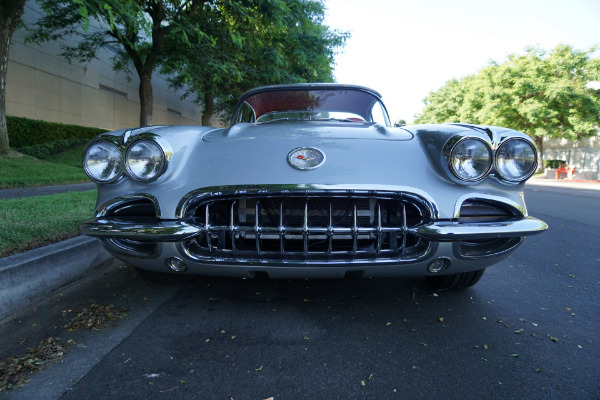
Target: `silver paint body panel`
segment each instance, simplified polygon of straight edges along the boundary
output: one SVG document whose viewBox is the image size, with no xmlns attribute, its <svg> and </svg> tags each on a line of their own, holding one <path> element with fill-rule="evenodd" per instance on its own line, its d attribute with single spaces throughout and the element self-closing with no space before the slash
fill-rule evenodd
<svg viewBox="0 0 600 400">
<path fill-rule="evenodd" d="M 168 273 L 163 261 L 169 257 L 182 258 L 188 267 L 187 273 L 228 276 L 249 277 L 262 270 L 274 277 L 343 277 L 346 272 L 361 271 L 366 276 L 405 276 L 430 275 L 426 269 L 428 263 L 439 257 L 448 257 L 453 265 L 443 273 L 458 273 L 484 268 L 506 257 L 516 246 L 493 256 L 470 259 L 458 256 L 456 248 L 458 240 L 498 237 L 521 237 L 541 232 L 548 227 L 541 221 L 528 217 L 523 195 L 523 184 L 505 183 L 492 171 L 490 176 L 480 182 L 466 184 L 457 182 L 447 170 L 444 147 L 451 139 L 471 135 L 487 142 L 494 151 L 504 139 L 516 137 L 531 140 L 522 133 L 503 128 L 453 124 L 437 125 L 417 125 L 398 128 L 385 127 L 377 124 L 327 121 L 307 121 L 259 124 L 239 123 L 226 130 L 195 126 L 151 127 L 110 132 L 94 140 L 109 140 L 123 148 L 139 137 L 157 137 L 167 142 L 172 150 L 166 173 L 152 183 L 139 183 L 125 176 L 110 184 L 98 184 L 97 218 L 83 224 L 81 229 L 84 234 L 107 238 L 124 238 L 157 242 L 157 249 L 150 258 L 126 254 L 107 247 L 118 258 L 137 267 Z M 182 220 L 186 201 L 204 193 L 279 189 L 288 187 L 295 190 L 348 191 L 382 191 L 412 193 L 431 203 L 433 223 L 416 229 L 415 233 L 436 242 L 435 250 L 424 259 L 414 262 L 381 265 L 367 262 L 344 265 L 289 263 L 247 263 L 201 262 L 183 254 L 178 241 L 198 234 L 192 222 Z M 489 200 L 505 204 L 521 216 L 503 224 L 461 224 L 457 222 L 462 203 L 471 199 Z M 121 226 L 114 218 L 104 218 L 115 204 L 135 198 L 150 199 L 156 210 L 156 221 L 138 227 L 125 220 Z M 316 147 L 326 155 L 327 161 L 317 168 L 310 170 L 295 169 L 288 164 L 287 156 L 293 148 Z"/>
</svg>

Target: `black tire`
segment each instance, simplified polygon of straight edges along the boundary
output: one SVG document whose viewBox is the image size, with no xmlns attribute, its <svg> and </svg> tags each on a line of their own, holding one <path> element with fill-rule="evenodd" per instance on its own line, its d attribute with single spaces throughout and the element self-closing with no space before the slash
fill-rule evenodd
<svg viewBox="0 0 600 400">
<path fill-rule="evenodd" d="M 485 271 L 485 267 L 484 269 L 468 272 L 456 274 L 439 276 L 428 276 L 427 279 L 429 285 L 436 289 L 463 289 L 475 285 L 481 278 Z"/>
<path fill-rule="evenodd" d="M 172 273 L 164 273 L 153 271 L 146 270 L 136 267 L 135 269 L 139 276 L 145 280 L 151 283 L 163 285 L 174 284 L 183 282 L 189 279 L 189 276 L 185 275 L 181 275 Z"/>
</svg>

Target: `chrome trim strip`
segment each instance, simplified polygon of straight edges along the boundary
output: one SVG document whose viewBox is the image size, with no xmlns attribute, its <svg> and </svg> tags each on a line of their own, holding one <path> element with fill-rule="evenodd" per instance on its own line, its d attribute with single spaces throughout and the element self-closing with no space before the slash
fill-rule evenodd
<svg viewBox="0 0 600 400">
<path fill-rule="evenodd" d="M 168 242 L 184 240 L 198 235 L 202 232 L 202 228 L 194 225 L 192 220 L 159 220 L 148 218 L 117 218 L 105 217 L 85 221 L 80 225 L 79 230 L 81 233 L 92 237 L 137 240 L 142 241 Z"/>
<path fill-rule="evenodd" d="M 421 189 L 405 186 L 379 185 L 346 185 L 324 184 L 278 184 L 273 185 L 245 185 L 215 186 L 198 189 L 185 194 L 176 207 L 175 218 L 182 218 L 191 205 L 196 202 L 200 202 L 206 198 L 221 196 L 251 196 L 272 197 L 286 195 L 298 195 L 317 196 L 321 195 L 335 197 L 379 195 L 401 195 L 423 204 L 427 210 L 427 217 L 434 219 L 439 218 L 439 212 L 436 204 L 430 196 Z"/>
<path fill-rule="evenodd" d="M 492 222 L 487 222 L 465 223 L 454 221 L 439 221 L 409 229 L 409 231 L 428 240 L 439 241 L 451 241 L 481 239 L 528 236 L 540 233 L 547 229 L 548 225 L 542 221 L 532 217 L 527 217 L 523 219 Z"/>
<path fill-rule="evenodd" d="M 385 265 L 389 265 L 410 264 L 429 260 L 438 250 L 439 244 L 435 242 L 430 242 L 420 255 L 416 258 L 398 257 L 389 258 L 385 257 L 374 257 L 372 253 L 364 252 L 358 253 L 358 256 L 367 256 L 363 258 L 354 257 L 353 259 L 346 258 L 340 259 L 334 258 L 338 253 L 332 253 L 333 259 L 302 259 L 290 260 L 286 259 L 278 260 L 273 260 L 266 258 L 262 258 L 258 260 L 252 257 L 246 258 L 242 255 L 234 258 L 209 256 L 205 257 L 192 254 L 182 241 L 175 245 L 182 256 L 193 262 L 208 263 L 215 265 L 231 266 L 232 265 L 244 265 L 248 266 L 257 265 L 261 267 L 295 267 L 300 265 L 307 266 L 318 266 L 326 268 L 346 267 L 350 265 L 354 266 Z M 299 256 L 302 252 L 294 254 Z"/>
</svg>

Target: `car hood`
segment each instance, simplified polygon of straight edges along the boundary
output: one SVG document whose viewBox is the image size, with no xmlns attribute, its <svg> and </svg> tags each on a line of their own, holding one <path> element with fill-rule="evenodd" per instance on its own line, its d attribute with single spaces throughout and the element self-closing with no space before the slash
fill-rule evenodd
<svg viewBox="0 0 600 400">
<path fill-rule="evenodd" d="M 185 196 L 200 191 L 230 191 L 239 188 L 263 188 L 280 190 L 291 187 L 336 190 L 377 190 L 413 193 L 436 204 L 440 218 L 454 218 L 457 199 L 474 190 L 485 198 L 492 196 L 510 197 L 516 205 L 522 203 L 522 192 L 519 185 L 507 186 L 490 179 L 480 183 L 474 188 L 452 182 L 441 169 L 442 158 L 441 149 L 449 137 L 472 129 L 459 126 L 410 126 L 415 135 L 401 128 L 386 128 L 379 125 L 366 123 L 292 123 L 248 124 L 242 123 L 228 129 L 186 126 L 176 127 L 147 128 L 147 133 L 152 133 L 169 142 L 173 150 L 166 172 L 156 182 L 144 183 L 124 178 L 112 184 L 99 184 L 98 206 L 104 204 L 115 198 L 137 194 L 154 198 L 160 203 L 160 218 L 178 218 L 177 206 Z M 319 168 L 307 170 L 295 169 L 288 163 L 290 152 L 302 147 L 313 147 L 323 152 L 326 159 Z"/>
<path fill-rule="evenodd" d="M 203 136 L 203 140 L 207 142 L 251 140 L 310 139 L 362 139 L 383 140 L 404 141 L 413 139 L 413 134 L 402 128 L 389 128 L 373 123 L 339 122 L 306 121 L 301 123 L 295 122 L 284 122 L 255 124 L 245 123 L 239 123 L 228 129 L 213 130 Z"/>
</svg>

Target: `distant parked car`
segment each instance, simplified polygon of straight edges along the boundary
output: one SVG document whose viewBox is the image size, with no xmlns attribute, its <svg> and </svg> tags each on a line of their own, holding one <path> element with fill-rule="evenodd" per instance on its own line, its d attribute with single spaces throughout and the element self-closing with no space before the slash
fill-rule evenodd
<svg viewBox="0 0 600 400">
<path fill-rule="evenodd" d="M 520 245 L 525 237 L 547 229 L 546 223 L 528 216 L 523 197 L 523 184 L 535 171 L 538 163 L 536 148 L 528 136 L 506 128 L 457 124 L 392 127 L 379 93 L 366 87 L 332 84 L 267 85 L 242 94 L 227 129 L 196 126 L 154 126 L 103 133 L 88 144 L 84 158 L 85 171 L 98 185 L 97 217 L 80 225 L 81 233 L 99 238 L 111 254 L 141 270 L 144 276 L 158 280 L 174 274 L 199 274 L 251 278 L 260 273 L 275 278 L 341 278 L 348 274 L 370 277 L 425 276 L 437 288 L 463 288 L 476 284 L 487 267 L 503 259 Z"/>
</svg>

